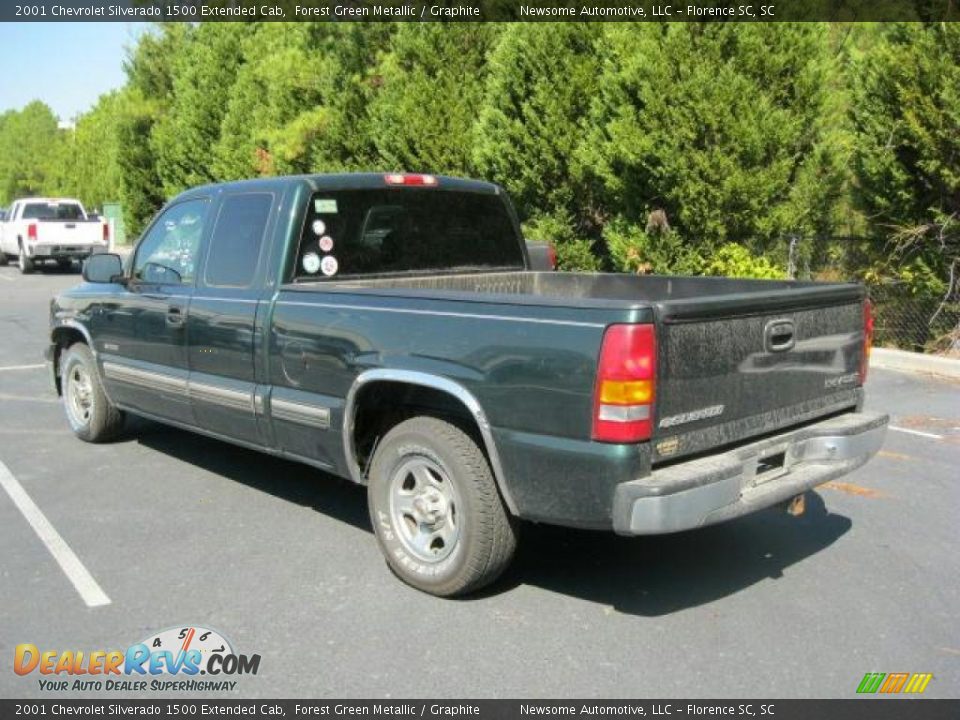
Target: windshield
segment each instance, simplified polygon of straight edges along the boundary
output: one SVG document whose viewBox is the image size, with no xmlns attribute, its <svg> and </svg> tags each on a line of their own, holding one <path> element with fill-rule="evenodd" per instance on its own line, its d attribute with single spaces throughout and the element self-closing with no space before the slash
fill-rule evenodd
<svg viewBox="0 0 960 720">
<path fill-rule="evenodd" d="M 299 280 L 351 276 L 498 268 L 524 268 L 521 244 L 503 198 L 498 195 L 430 189 L 387 189 L 380 190 L 353 190 L 316 193 L 312 199 L 301 239 L 295 276 Z"/>
<path fill-rule="evenodd" d="M 32 202 L 25 204 L 22 215 L 22 219 L 57 220 L 84 220 L 84 215 L 81 206 L 76 203 L 58 203 Z"/>
</svg>

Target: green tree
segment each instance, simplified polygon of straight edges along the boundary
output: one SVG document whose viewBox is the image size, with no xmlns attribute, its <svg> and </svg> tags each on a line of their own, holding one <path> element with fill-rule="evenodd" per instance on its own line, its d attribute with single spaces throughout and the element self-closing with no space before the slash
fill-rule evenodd
<svg viewBox="0 0 960 720">
<path fill-rule="evenodd" d="M 121 175 L 120 190 L 128 236 L 135 237 L 149 218 L 164 204 L 166 197 L 158 169 L 158 162 L 152 135 L 159 120 L 168 112 L 174 98 L 174 74 L 178 59 L 184 52 L 193 32 L 192 26 L 178 23 L 164 23 L 141 35 L 136 45 L 129 49 L 124 68 L 128 79 L 126 85 L 117 96 L 115 107 L 115 124 L 117 160 Z"/>
<path fill-rule="evenodd" d="M 890 241 L 877 263 L 876 274 L 897 277 L 907 282 L 917 294 L 944 295 L 955 294 L 960 267 L 960 28 L 951 23 L 929 24 L 893 24 L 882 27 L 879 41 L 867 52 L 854 57 L 850 75 L 854 101 L 849 109 L 855 132 L 854 169 L 856 179 L 855 196 L 867 220 L 870 234 Z"/>
<path fill-rule="evenodd" d="M 4 113 L 0 122 L 0 198 L 4 204 L 23 196 L 40 195 L 56 187 L 60 178 L 58 171 L 62 141 L 56 116 L 46 104 L 40 101 L 32 101 L 21 110 Z"/>
<path fill-rule="evenodd" d="M 579 150 L 580 163 L 589 170 L 594 190 L 609 217 L 634 228 L 645 228 L 650 212 L 664 209 L 672 230 L 704 258 L 727 241 L 741 242 L 757 253 L 771 252 L 783 258 L 786 233 L 812 234 L 830 229 L 830 207 L 839 193 L 841 177 L 835 149 L 827 140 L 824 121 L 831 69 L 824 26 L 809 24 L 686 24 L 612 24 L 606 28 L 602 49 L 603 77 L 591 110 L 590 130 Z"/>
<path fill-rule="evenodd" d="M 585 129 L 585 116 L 597 89 L 599 66 L 595 46 L 600 30 L 598 24 L 550 23 L 519 23 L 506 26 L 490 58 L 490 68 L 483 107 L 479 114 L 474 160 L 480 174 L 507 186 L 523 217 L 563 213 L 580 234 L 597 224 L 579 181 L 582 173 L 575 153 Z"/>
<path fill-rule="evenodd" d="M 166 195 L 173 195 L 187 188 L 218 180 L 214 170 L 214 150 L 220 138 L 221 126 L 236 73 L 242 62 L 242 40 L 255 31 L 256 26 L 249 23 L 202 23 L 181 46 L 174 60 L 172 78 L 172 100 L 159 117 L 151 132 L 151 147 L 156 159 L 156 169 Z"/>
<path fill-rule="evenodd" d="M 62 169 L 63 178 L 60 185 L 64 193 L 78 198 L 89 208 L 100 208 L 105 201 L 115 201 L 121 198 L 122 172 L 118 157 L 119 152 L 117 126 L 120 94 L 116 91 L 102 95 L 92 109 L 78 118 L 75 129 L 66 136 L 63 143 L 68 160 Z"/>
<path fill-rule="evenodd" d="M 333 98 L 340 69 L 333 49 L 337 36 L 329 23 L 264 23 L 243 42 L 244 61 L 233 84 L 214 154 L 214 173 L 221 180 L 273 174 L 308 172 L 311 164 L 311 151 L 318 136 L 328 132 L 331 111 L 327 106 Z"/>
<path fill-rule="evenodd" d="M 486 56 L 499 30 L 495 25 L 469 23 L 403 23 L 373 70 L 375 81 L 369 85 L 368 134 L 377 155 L 376 166 L 393 170 L 413 170 L 460 175 L 470 174 L 475 121 L 483 98 Z"/>
</svg>

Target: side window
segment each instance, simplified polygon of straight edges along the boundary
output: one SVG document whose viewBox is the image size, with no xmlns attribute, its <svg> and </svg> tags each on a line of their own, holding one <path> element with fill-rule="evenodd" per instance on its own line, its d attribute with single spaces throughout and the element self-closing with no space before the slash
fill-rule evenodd
<svg viewBox="0 0 960 720">
<path fill-rule="evenodd" d="M 133 277 L 144 282 L 160 284 L 192 284 L 206 214 L 209 204 L 208 199 L 196 199 L 179 203 L 167 209 L 154 224 L 138 248 L 133 267 Z"/>
<path fill-rule="evenodd" d="M 204 276 L 206 285 L 224 287 L 247 287 L 252 283 L 260 256 L 268 220 L 274 203 L 274 196 L 269 193 L 245 193 L 226 196 L 222 201 L 212 235 Z"/>
</svg>

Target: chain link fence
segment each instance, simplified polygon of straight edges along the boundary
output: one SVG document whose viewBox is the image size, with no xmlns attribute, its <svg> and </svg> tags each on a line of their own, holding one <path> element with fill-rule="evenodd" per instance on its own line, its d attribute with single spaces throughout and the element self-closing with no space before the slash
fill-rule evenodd
<svg viewBox="0 0 960 720">
<path fill-rule="evenodd" d="M 874 346 L 960 357 L 960 291 L 948 298 L 916 295 L 907 284 L 892 280 L 878 284 L 867 284 L 868 293 L 874 307 Z M 871 258 L 881 257 L 886 249 L 881 240 L 852 236 L 813 239 L 812 243 L 816 250 L 806 259 L 791 265 L 798 237 L 788 239 L 792 244 L 788 269 L 796 271 L 797 277 L 828 280 L 860 279 L 851 268 L 868 267 Z"/>
</svg>

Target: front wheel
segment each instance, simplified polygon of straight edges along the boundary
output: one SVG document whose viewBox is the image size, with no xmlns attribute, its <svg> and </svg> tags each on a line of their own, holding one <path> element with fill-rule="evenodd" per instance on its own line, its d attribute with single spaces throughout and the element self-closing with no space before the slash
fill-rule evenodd
<svg viewBox="0 0 960 720">
<path fill-rule="evenodd" d="M 87 442 L 97 443 L 112 439 L 121 429 L 124 419 L 123 413 L 112 405 L 104 392 L 97 368 L 95 359 L 89 347 L 83 343 L 76 343 L 65 352 L 61 365 L 63 402 L 66 415 L 72 430 L 77 437 Z"/>
<path fill-rule="evenodd" d="M 368 491 L 370 514 L 378 541 L 390 567 L 404 582 L 436 596 L 462 595 L 492 583 L 508 565 L 516 548 L 516 523 L 503 504 L 486 457 L 474 440 L 459 428 L 445 421 L 429 417 L 417 417 L 401 423 L 388 432 L 377 448 L 371 467 Z"/>
</svg>

